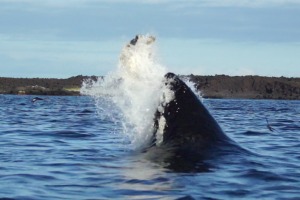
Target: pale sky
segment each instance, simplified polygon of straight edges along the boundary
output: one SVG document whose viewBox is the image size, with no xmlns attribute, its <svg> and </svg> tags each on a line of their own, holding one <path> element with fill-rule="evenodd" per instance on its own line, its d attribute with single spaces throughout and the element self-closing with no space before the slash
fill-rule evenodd
<svg viewBox="0 0 300 200">
<path fill-rule="evenodd" d="M 0 77 L 44 77 L 65 78 L 78 75 L 105 75 L 117 67 L 119 54 L 123 46 L 137 34 L 144 34 L 149 33 L 157 36 L 159 61 L 170 71 L 179 74 L 215 75 L 215 74 L 277 76 L 300 77 L 300 0 L 0 0 Z"/>
</svg>

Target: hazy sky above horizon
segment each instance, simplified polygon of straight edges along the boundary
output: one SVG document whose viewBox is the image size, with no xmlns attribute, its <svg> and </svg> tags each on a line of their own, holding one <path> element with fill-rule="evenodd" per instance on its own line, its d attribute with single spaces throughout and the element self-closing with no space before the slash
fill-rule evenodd
<svg viewBox="0 0 300 200">
<path fill-rule="evenodd" d="M 105 75 L 117 67 L 119 54 L 124 45 L 137 34 L 149 33 L 155 35 L 158 40 L 159 61 L 173 72 L 180 74 L 187 74 L 212 75 L 216 74 L 277 76 L 300 77 L 300 0 L 0 0 L 0 77 L 52 77 L 63 78 L 78 75 Z"/>
</svg>

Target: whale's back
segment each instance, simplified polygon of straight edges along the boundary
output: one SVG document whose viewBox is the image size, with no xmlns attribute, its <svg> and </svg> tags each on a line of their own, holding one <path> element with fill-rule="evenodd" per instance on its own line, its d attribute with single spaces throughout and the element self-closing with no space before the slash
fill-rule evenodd
<svg viewBox="0 0 300 200">
<path fill-rule="evenodd" d="M 156 135 L 162 118 L 164 118 L 163 139 L 160 145 L 170 145 L 183 148 L 202 149 L 212 145 L 214 143 L 221 143 L 232 142 L 225 134 L 214 118 L 188 86 L 173 73 L 169 73 L 165 75 L 167 89 L 168 88 L 172 91 L 174 96 L 173 99 L 163 106 L 163 110 L 157 112 L 155 118 L 155 127 Z"/>
</svg>

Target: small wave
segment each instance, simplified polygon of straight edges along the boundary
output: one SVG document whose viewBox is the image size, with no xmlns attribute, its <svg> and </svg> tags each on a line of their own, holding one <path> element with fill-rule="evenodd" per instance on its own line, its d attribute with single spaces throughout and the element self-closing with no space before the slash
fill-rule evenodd
<svg viewBox="0 0 300 200">
<path fill-rule="evenodd" d="M 252 193 L 252 192 L 251 190 L 241 189 L 233 189 L 235 190 L 231 190 L 223 191 L 223 193 L 224 193 L 231 196 L 238 197 L 245 197 L 245 195 L 248 195 Z"/>
<path fill-rule="evenodd" d="M 247 131 L 240 134 L 242 134 L 248 136 L 257 136 L 264 135 L 268 135 L 271 133 L 267 132 L 263 132 L 251 131 Z"/>
<path fill-rule="evenodd" d="M 92 114 L 90 113 L 95 113 L 95 111 L 86 109 L 83 110 L 79 112 L 76 112 L 76 115 L 79 116 L 84 116 Z"/>
<path fill-rule="evenodd" d="M 79 153 L 92 153 L 92 154 L 100 152 L 99 151 L 99 150 L 88 148 L 90 149 L 86 148 L 82 148 L 80 149 L 76 149 L 70 150 L 70 152 Z"/>
<path fill-rule="evenodd" d="M 83 133 L 72 131 L 57 131 L 50 134 L 53 135 L 57 137 L 73 138 L 80 138 L 93 137 L 94 135 L 95 134 L 87 133 Z"/>
<path fill-rule="evenodd" d="M 291 182 L 295 181 L 294 179 L 286 177 L 270 171 L 263 171 L 255 169 L 251 169 L 247 171 L 243 174 L 239 176 L 243 177 L 250 178 L 257 180 L 270 181 L 293 181 Z"/>
<path fill-rule="evenodd" d="M 126 181 L 126 183 L 133 184 L 141 184 L 139 183 L 148 184 L 146 185 L 161 183 L 170 182 L 170 179 L 163 177 L 159 177 L 152 179 L 148 180 L 140 179 L 130 179 Z"/>
<path fill-rule="evenodd" d="M 270 107 L 268 108 L 264 108 L 264 110 L 274 112 L 287 112 L 291 110 L 290 108 L 280 108 L 274 107 Z"/>
<path fill-rule="evenodd" d="M 25 147 L 36 148 L 46 148 L 51 147 L 51 146 L 47 144 L 43 144 L 29 143 L 30 144 L 26 144 L 18 145 L 19 146 Z"/>
<path fill-rule="evenodd" d="M 275 121 L 283 123 L 294 123 L 295 121 L 294 120 L 286 119 L 278 119 Z"/>
<path fill-rule="evenodd" d="M 287 185 L 278 185 L 276 186 L 264 187 L 264 190 L 273 191 L 298 191 L 296 190 L 300 191 L 300 187 L 293 186 Z"/>
<path fill-rule="evenodd" d="M 79 113 L 82 113 L 80 114 L 87 113 L 94 113 L 94 111 L 93 110 L 85 109 Z"/>
<path fill-rule="evenodd" d="M 175 200 L 195 200 L 195 198 L 194 198 L 190 195 L 185 195 L 187 196 L 180 197 Z"/>
<path fill-rule="evenodd" d="M 283 129 L 281 130 L 295 131 L 299 131 L 300 130 L 300 126 L 295 125 L 291 124 L 292 125 L 287 125 L 280 129 Z"/>
<path fill-rule="evenodd" d="M 11 175 L 6 175 L 1 178 L 3 180 L 10 179 L 8 180 L 15 179 L 28 179 L 42 181 L 48 181 L 57 180 L 57 178 L 53 176 L 45 175 L 29 174 L 13 174 Z"/>
</svg>

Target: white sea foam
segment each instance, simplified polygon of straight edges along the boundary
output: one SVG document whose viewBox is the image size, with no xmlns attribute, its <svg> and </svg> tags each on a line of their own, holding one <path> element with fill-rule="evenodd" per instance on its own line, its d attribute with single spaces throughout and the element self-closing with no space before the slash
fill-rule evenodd
<svg viewBox="0 0 300 200">
<path fill-rule="evenodd" d="M 152 136 L 153 130 L 153 120 L 156 110 L 160 103 L 162 94 L 169 100 L 173 97 L 165 91 L 163 81 L 164 76 L 166 73 L 166 68 L 159 64 L 155 58 L 155 48 L 154 44 L 155 38 L 151 36 L 148 35 L 144 36 L 139 36 L 139 37 L 135 45 L 129 44 L 122 49 L 119 61 L 119 65 L 117 69 L 106 76 L 95 81 L 87 80 L 82 84 L 81 93 L 83 94 L 92 96 L 95 100 L 100 117 L 104 118 L 108 118 L 114 122 L 122 125 L 122 131 L 129 140 L 132 148 L 138 148 L 149 142 Z"/>
<path fill-rule="evenodd" d="M 166 120 L 163 114 L 165 113 L 164 107 L 173 100 L 174 100 L 175 96 L 174 91 L 170 89 L 170 83 L 175 80 L 171 79 L 168 79 L 166 83 L 161 88 L 161 95 L 159 100 L 159 104 L 157 108 L 158 116 L 160 118 L 158 118 L 156 134 L 156 145 L 159 146 L 162 144 L 164 138 L 163 136 L 165 127 L 167 126 L 166 121 Z"/>
<path fill-rule="evenodd" d="M 156 145 L 159 146 L 162 144 L 163 140 L 163 135 L 166 124 L 166 120 L 164 116 L 162 115 L 161 115 L 158 121 L 158 128 L 156 134 Z"/>
</svg>

